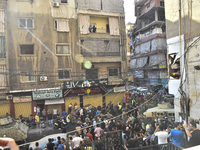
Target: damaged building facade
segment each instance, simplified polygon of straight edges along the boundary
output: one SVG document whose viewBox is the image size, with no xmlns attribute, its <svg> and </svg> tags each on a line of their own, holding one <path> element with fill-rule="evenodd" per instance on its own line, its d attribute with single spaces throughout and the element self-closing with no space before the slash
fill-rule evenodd
<svg viewBox="0 0 200 150">
<path fill-rule="evenodd" d="M 10 0 L 0 1 L 0 57 L 0 89 L 1 93 L 0 98 L 0 116 L 5 116 L 7 113 L 12 115 L 12 117 L 17 118 L 21 115 L 27 117 L 36 113 L 36 108 L 38 105 L 41 109 L 50 110 L 56 109 L 58 113 L 68 109 L 69 103 L 77 103 L 80 107 L 89 103 L 95 106 L 102 105 L 117 95 L 114 92 L 113 86 L 117 84 L 124 84 L 125 76 L 122 72 L 126 72 L 125 25 L 124 17 L 123 0 L 119 0 L 117 3 L 113 0 L 109 1 L 103 0 L 86 0 L 84 1 L 78 0 Z M 115 102 L 116 103 L 121 100 L 123 95 L 119 95 Z M 108 91 L 112 94 L 106 95 Z M 114 3 L 115 7 L 112 7 Z"/>
<path fill-rule="evenodd" d="M 166 30 L 167 35 L 167 44 L 168 50 L 167 48 L 168 62 L 169 82 L 168 86 L 169 90 L 169 93 L 175 96 L 174 104 L 175 110 L 175 117 L 176 121 L 180 121 L 184 120 L 188 121 L 190 117 L 199 120 L 200 116 L 200 96 L 199 98 L 200 93 L 199 89 L 200 83 L 199 79 L 200 77 L 200 50 L 199 52 L 200 44 L 200 21 L 199 17 L 200 13 L 199 11 L 200 3 L 199 1 L 182 1 L 177 0 L 173 1 L 165 1 Z"/>
<path fill-rule="evenodd" d="M 135 14 L 137 18 L 135 25 L 132 30 L 129 34 L 131 40 L 130 45 L 132 49 L 131 51 L 130 70 L 132 71 L 134 78 L 134 84 L 137 86 L 161 85 L 165 86 L 168 82 L 167 69 L 167 59 L 166 55 L 167 49 L 166 43 L 165 28 L 165 19 L 164 4 L 164 0 L 136 0 L 135 3 Z"/>
</svg>

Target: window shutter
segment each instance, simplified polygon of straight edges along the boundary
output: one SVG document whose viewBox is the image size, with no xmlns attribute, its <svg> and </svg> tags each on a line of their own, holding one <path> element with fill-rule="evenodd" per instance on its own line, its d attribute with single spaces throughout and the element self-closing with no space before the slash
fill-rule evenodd
<svg viewBox="0 0 200 150">
<path fill-rule="evenodd" d="M 0 9 L 0 33 L 4 33 L 4 22 L 5 24 L 4 19 L 4 10 L 2 9 Z"/>
<path fill-rule="evenodd" d="M 109 18 L 109 23 L 110 31 L 110 35 L 119 35 L 119 23 L 118 18 L 110 17 Z"/>
<path fill-rule="evenodd" d="M 67 20 L 61 19 L 63 20 L 57 20 L 57 31 L 62 32 L 69 32 L 69 21 Z"/>
<path fill-rule="evenodd" d="M 88 15 L 79 15 L 79 21 L 80 33 L 83 34 L 89 34 L 90 20 L 90 16 Z"/>
</svg>

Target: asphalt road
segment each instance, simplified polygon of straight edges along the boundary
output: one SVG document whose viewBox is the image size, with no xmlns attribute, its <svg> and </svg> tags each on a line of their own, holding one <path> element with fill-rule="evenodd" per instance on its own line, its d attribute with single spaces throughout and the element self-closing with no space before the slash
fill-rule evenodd
<svg viewBox="0 0 200 150">
<path fill-rule="evenodd" d="M 62 133 L 62 130 L 56 129 L 53 128 L 55 127 L 51 127 L 47 125 L 45 128 L 40 128 L 42 127 L 35 129 L 37 128 L 32 129 L 31 127 L 29 128 L 27 141 L 30 142 L 36 141 L 39 140 L 44 137 L 48 135 L 60 133 Z M 67 132 L 75 130 L 75 125 L 73 124 L 68 128 L 66 130 Z"/>
</svg>

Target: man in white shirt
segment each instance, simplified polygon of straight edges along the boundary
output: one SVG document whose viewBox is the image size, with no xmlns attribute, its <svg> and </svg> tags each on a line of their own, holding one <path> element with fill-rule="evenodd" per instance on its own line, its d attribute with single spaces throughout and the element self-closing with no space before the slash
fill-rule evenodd
<svg viewBox="0 0 200 150">
<path fill-rule="evenodd" d="M 158 126 L 157 126 L 155 131 L 154 134 L 154 135 L 158 137 L 158 144 L 164 144 L 168 143 L 167 140 L 168 133 L 166 132 L 163 125 L 162 124 Z M 159 129 L 161 130 L 157 132 L 158 129 Z"/>
<path fill-rule="evenodd" d="M 82 141 L 82 144 L 84 144 L 84 140 L 80 137 L 79 138 L 78 133 L 75 133 L 75 138 L 73 138 L 72 143 L 73 150 L 80 150 L 80 144 Z"/>
</svg>

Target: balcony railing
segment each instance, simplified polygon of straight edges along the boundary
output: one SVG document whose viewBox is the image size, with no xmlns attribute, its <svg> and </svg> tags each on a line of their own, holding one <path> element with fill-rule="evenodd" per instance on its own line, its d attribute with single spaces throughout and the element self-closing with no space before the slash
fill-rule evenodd
<svg viewBox="0 0 200 150">
<path fill-rule="evenodd" d="M 86 52 L 82 52 L 82 55 L 86 57 L 98 57 L 111 56 L 120 56 L 120 52 L 92 52 L 94 53 Z"/>
</svg>

